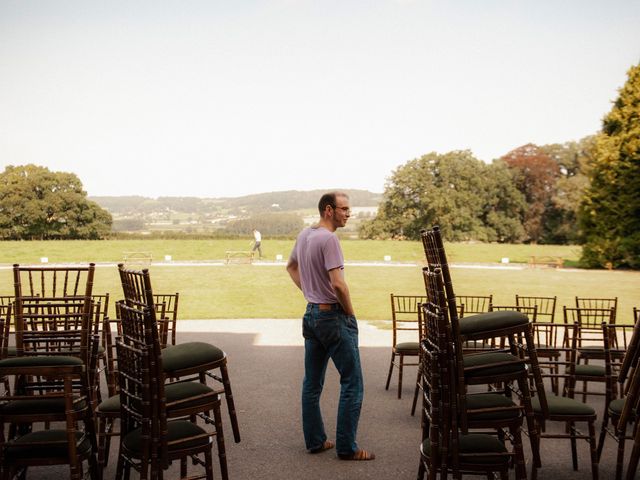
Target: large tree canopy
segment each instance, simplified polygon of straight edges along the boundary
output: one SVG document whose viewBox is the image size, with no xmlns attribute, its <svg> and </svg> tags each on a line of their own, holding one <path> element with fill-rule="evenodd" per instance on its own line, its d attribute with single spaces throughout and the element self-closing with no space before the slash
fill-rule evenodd
<svg viewBox="0 0 640 480">
<path fill-rule="evenodd" d="M 0 175 L 0 238 L 5 239 L 100 239 L 109 233 L 112 221 L 111 215 L 93 202 L 89 201 L 80 181 L 75 174 L 63 172 L 53 172 L 46 168 L 31 164 L 23 166 L 8 166 Z"/>
<path fill-rule="evenodd" d="M 365 238 L 383 237 L 417 239 L 421 229 L 437 224 L 441 226 L 445 238 L 455 241 L 471 240 L 515 242 L 523 238 L 524 232 L 519 220 L 524 208 L 524 199 L 514 186 L 510 173 L 503 163 L 488 165 L 477 159 L 468 151 L 455 151 L 444 154 L 431 153 L 410 161 L 396 169 L 387 183 L 377 217 L 369 222 L 363 222 L 360 233 Z"/>
<path fill-rule="evenodd" d="M 640 64 L 629 69 L 627 81 L 620 91 L 611 111 L 604 117 L 602 132 L 597 136 L 593 166 L 589 176 L 591 182 L 583 201 L 580 217 L 585 238 L 582 260 L 586 266 L 603 266 L 609 263 L 615 267 L 640 268 Z"/>
<path fill-rule="evenodd" d="M 556 186 L 556 182 L 560 174 L 560 169 L 558 165 L 545 151 L 533 144 L 527 144 L 508 153 L 501 158 L 509 167 L 513 173 L 516 187 L 524 194 L 527 203 L 527 207 L 524 214 L 523 224 L 530 241 L 539 242 L 544 239 L 544 233 L 545 215 L 551 206 Z"/>
</svg>

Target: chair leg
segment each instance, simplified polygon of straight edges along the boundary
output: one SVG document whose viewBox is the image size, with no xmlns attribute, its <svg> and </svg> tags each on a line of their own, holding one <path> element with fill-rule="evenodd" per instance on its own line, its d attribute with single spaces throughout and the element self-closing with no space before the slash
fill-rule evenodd
<svg viewBox="0 0 640 480">
<path fill-rule="evenodd" d="M 418 371 L 417 376 L 413 399 L 412 403 L 411 416 L 414 416 L 417 405 L 418 395 L 419 397 L 420 385 L 420 381 L 422 373 L 421 366 L 419 364 L 418 368 Z"/>
<path fill-rule="evenodd" d="M 216 438 L 218 453 L 220 467 L 222 480 L 228 480 L 228 471 L 226 455 L 226 450 L 224 440 L 222 421 L 220 407 L 220 403 L 217 403 L 214 407 L 213 411 L 215 424 Z"/>
<path fill-rule="evenodd" d="M 617 435 L 618 448 L 617 448 L 616 471 L 616 480 L 620 480 L 622 479 L 624 460 L 625 439 L 626 435 L 626 424 L 621 431 Z"/>
<path fill-rule="evenodd" d="M 390 381 L 392 376 L 394 363 L 395 357 L 395 352 L 392 351 L 391 359 L 387 378 L 385 387 L 385 391 L 389 389 Z"/>
<path fill-rule="evenodd" d="M 596 444 L 595 435 L 595 429 L 594 420 L 588 422 L 589 436 L 590 453 L 592 470 L 592 480 L 598 480 L 598 468 L 599 470 L 598 461 Z"/>
<path fill-rule="evenodd" d="M 514 442 L 515 458 L 515 465 L 514 467 L 515 471 L 516 479 L 526 480 L 527 477 L 526 472 L 526 468 L 524 455 L 522 438 L 520 426 L 519 426 L 511 430 L 511 434 L 513 438 Z"/>
<path fill-rule="evenodd" d="M 568 422 L 567 425 L 569 429 L 570 434 L 570 438 L 572 458 L 573 470 L 576 471 L 578 470 L 577 452 L 576 437 L 576 433 L 575 424 L 572 422 Z"/>
<path fill-rule="evenodd" d="M 221 374 L 224 387 L 224 392 L 229 414 L 230 416 L 232 429 L 235 443 L 239 443 L 241 441 L 238 421 L 231 388 L 231 384 L 229 378 L 226 362 L 220 366 Z"/>
<path fill-rule="evenodd" d="M 424 467 L 424 463 L 421 457 L 420 461 L 420 465 L 418 465 L 418 476 L 417 480 L 424 480 L 424 475 L 426 470 Z"/>
<path fill-rule="evenodd" d="M 404 364 L 404 355 L 400 354 L 399 357 L 399 363 L 398 384 L 398 399 L 401 399 L 402 393 L 403 370 Z"/>
<path fill-rule="evenodd" d="M 605 439 L 606 437 L 606 430 L 609 420 L 608 410 L 605 404 L 605 411 L 601 425 L 601 429 L 598 441 L 597 448 L 597 457 L 599 462 L 601 457 Z"/>
</svg>

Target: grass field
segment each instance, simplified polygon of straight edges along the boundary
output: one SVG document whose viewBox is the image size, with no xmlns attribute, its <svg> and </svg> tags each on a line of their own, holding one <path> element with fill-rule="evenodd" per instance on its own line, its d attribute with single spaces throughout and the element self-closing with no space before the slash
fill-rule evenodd
<svg viewBox="0 0 640 480">
<path fill-rule="evenodd" d="M 190 266 L 186 267 L 152 265 L 151 272 L 155 293 L 181 292 L 180 318 L 190 319 L 213 318 L 299 318 L 304 307 L 302 295 L 292 284 L 282 264 L 262 265 L 258 262 L 253 265 Z M 558 295 L 558 306 L 573 305 L 573 296 L 604 297 L 619 297 L 619 321 L 630 322 L 633 306 L 640 306 L 640 272 L 538 268 L 510 270 L 453 268 L 452 273 L 457 293 L 461 295 L 494 294 L 494 304 L 513 305 L 515 295 Z M 343 241 L 345 256 L 349 261 L 380 261 L 386 255 L 391 255 L 392 260 L 413 263 L 407 266 L 347 266 L 346 272 L 358 318 L 370 320 L 384 320 L 389 318 L 389 294 L 424 294 L 420 265 L 422 253 L 419 242 Z M 60 242 L 0 242 L 0 262 L 6 266 L 12 263 L 38 263 L 41 256 L 48 256 L 50 262 L 119 262 L 126 251 L 148 251 L 157 259 L 171 254 L 174 260 L 221 260 L 226 250 L 248 249 L 250 240 L 152 241 Z M 526 262 L 530 255 L 561 255 L 565 258 L 577 260 L 580 252 L 577 247 L 467 244 L 447 245 L 452 262 L 497 262 L 505 255 L 513 261 Z M 117 300 L 121 293 L 116 266 L 98 266 L 94 293 L 108 292 Z M 294 241 L 267 241 L 264 246 L 271 259 L 279 252 L 286 258 Z M 13 294 L 11 269 L 0 269 L 0 294 Z"/>
<path fill-rule="evenodd" d="M 32 241 L 0 242 L 0 264 L 20 263 L 25 264 L 39 263 L 41 257 L 47 257 L 50 263 L 63 262 L 117 262 L 123 260 L 125 252 L 148 252 L 155 261 L 161 261 L 169 254 L 174 261 L 185 261 L 220 260 L 225 258 L 225 252 L 231 250 L 250 250 L 252 242 L 249 238 L 237 240 L 156 240 L 62 241 Z M 447 245 L 447 252 L 451 262 L 499 262 L 504 257 L 509 258 L 511 262 L 526 263 L 532 255 L 541 256 L 562 256 L 568 266 L 577 264 L 581 251 L 579 246 L 487 244 L 479 243 L 456 243 Z M 386 255 L 391 256 L 392 261 L 411 262 L 421 262 L 424 256 L 421 243 L 413 241 L 342 240 L 345 258 L 351 261 L 382 261 Z M 265 238 L 262 247 L 266 259 L 275 259 L 279 253 L 286 259 L 294 244 L 293 240 L 272 240 Z"/>
</svg>

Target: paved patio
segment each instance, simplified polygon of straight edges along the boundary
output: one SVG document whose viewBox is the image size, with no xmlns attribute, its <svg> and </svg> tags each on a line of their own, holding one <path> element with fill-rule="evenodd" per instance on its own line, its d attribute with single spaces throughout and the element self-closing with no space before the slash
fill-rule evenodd
<svg viewBox="0 0 640 480">
<path fill-rule="evenodd" d="M 301 430 L 299 397 L 303 368 L 302 361 L 303 353 L 300 320 L 241 320 L 180 321 L 178 341 L 208 341 L 222 347 L 228 354 L 231 379 L 239 417 L 242 440 L 240 444 L 234 444 L 227 416 L 223 411 L 230 479 L 341 480 L 379 479 L 412 480 L 416 478 L 419 458 L 418 447 L 421 436 L 419 415 L 409 416 L 415 377 L 415 367 L 406 367 L 403 397 L 398 401 L 395 390 L 385 391 L 384 387 L 390 356 L 391 332 L 378 329 L 364 322 L 360 323 L 361 354 L 365 378 L 365 396 L 358 437 L 360 445 L 375 452 L 377 457 L 373 462 L 345 462 L 337 459 L 333 451 L 311 456 L 305 452 Z M 539 478 L 566 479 L 591 479 L 588 446 L 584 441 L 578 442 L 579 472 L 572 471 L 569 441 L 544 439 L 542 443 L 543 468 L 539 472 Z M 340 382 L 334 368 L 329 367 L 322 403 L 328 433 L 333 439 Z M 608 438 L 600 467 L 600 479 L 614 478 L 615 465 L 615 442 Z M 64 468 L 30 469 L 28 479 L 67 478 L 68 474 Z M 117 449 L 115 441 L 109 464 L 103 473 L 106 480 L 114 478 Z M 588 398 L 598 409 L 599 418 L 602 412 L 602 401 L 593 396 Z M 172 469 L 164 475 L 166 479 L 178 478 L 177 470 Z M 530 449 L 526 442 L 525 451 L 530 461 Z M 215 477 L 220 478 L 216 457 Z M 392 381 L 397 386 L 397 370 Z"/>
</svg>

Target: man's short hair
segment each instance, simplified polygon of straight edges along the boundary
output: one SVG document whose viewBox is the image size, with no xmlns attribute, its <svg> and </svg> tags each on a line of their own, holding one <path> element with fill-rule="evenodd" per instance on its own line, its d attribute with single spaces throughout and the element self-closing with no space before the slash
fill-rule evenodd
<svg viewBox="0 0 640 480">
<path fill-rule="evenodd" d="M 327 206 L 331 206 L 332 208 L 336 208 L 336 196 L 342 196 L 348 198 L 350 197 L 346 193 L 338 191 L 329 192 L 324 194 L 321 198 L 318 205 L 319 212 L 322 217 Z"/>
</svg>

